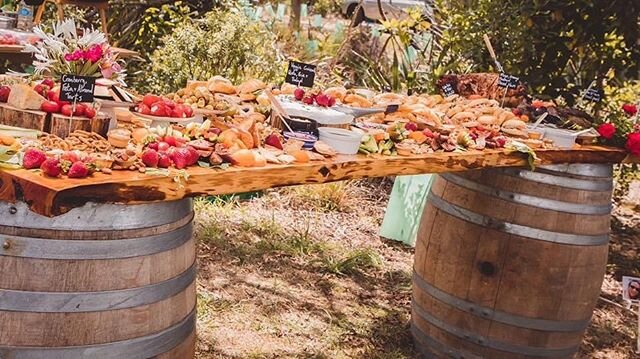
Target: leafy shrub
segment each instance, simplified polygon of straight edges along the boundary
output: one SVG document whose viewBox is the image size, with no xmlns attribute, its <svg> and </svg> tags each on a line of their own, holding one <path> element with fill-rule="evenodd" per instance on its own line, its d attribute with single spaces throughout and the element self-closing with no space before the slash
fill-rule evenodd
<svg viewBox="0 0 640 359">
<path fill-rule="evenodd" d="M 275 35 L 265 29 L 261 23 L 253 21 L 238 9 L 223 10 L 215 9 L 205 14 L 202 18 L 186 21 L 177 25 L 170 34 L 162 38 L 161 45 L 151 56 L 152 67 L 147 72 L 148 79 L 144 85 L 145 89 L 160 93 L 172 92 L 184 86 L 188 80 L 206 80 L 215 75 L 225 76 L 235 83 L 250 77 L 256 77 L 268 82 L 280 79 L 284 74 L 282 63 L 275 46 Z"/>
</svg>

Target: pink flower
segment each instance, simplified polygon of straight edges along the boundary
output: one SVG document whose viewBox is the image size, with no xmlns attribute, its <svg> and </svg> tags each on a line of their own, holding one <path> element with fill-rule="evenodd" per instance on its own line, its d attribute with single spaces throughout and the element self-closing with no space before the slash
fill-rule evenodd
<svg viewBox="0 0 640 359">
<path fill-rule="evenodd" d="M 112 65 L 110 64 L 106 64 L 101 67 L 101 73 L 104 78 L 110 79 L 114 74 L 114 70 Z"/>
<path fill-rule="evenodd" d="M 65 54 L 64 57 L 65 61 L 70 62 L 74 61 L 73 58 L 72 54 L 68 53 L 69 54 Z"/>
</svg>

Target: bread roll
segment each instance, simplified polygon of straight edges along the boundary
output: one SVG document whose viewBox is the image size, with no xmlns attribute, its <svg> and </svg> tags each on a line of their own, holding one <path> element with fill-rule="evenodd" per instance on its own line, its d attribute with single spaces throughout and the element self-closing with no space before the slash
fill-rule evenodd
<svg viewBox="0 0 640 359">
<path fill-rule="evenodd" d="M 251 79 L 251 80 L 246 81 L 240 85 L 239 85 L 237 89 L 239 94 L 251 94 L 257 91 L 264 89 L 267 85 L 265 83 L 259 80 L 255 79 Z"/>
</svg>

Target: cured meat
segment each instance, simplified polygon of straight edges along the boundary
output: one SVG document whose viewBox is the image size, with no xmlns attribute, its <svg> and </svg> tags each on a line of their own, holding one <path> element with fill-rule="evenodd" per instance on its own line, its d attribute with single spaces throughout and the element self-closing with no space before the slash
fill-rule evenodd
<svg viewBox="0 0 640 359">
<path fill-rule="evenodd" d="M 501 102 L 504 96 L 506 106 L 515 107 L 523 102 L 527 94 L 525 86 L 520 82 L 515 89 L 508 89 L 505 96 L 505 89 L 498 86 L 499 74 L 495 73 L 471 73 L 473 74 L 449 75 L 443 76 L 438 82 L 438 86 L 441 87 L 445 84 L 451 84 L 457 94 L 466 97 L 474 95 L 497 100 Z"/>
</svg>

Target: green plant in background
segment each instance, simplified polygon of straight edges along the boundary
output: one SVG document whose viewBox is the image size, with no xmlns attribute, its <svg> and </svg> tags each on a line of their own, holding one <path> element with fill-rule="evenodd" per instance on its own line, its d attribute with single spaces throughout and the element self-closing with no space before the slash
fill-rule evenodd
<svg viewBox="0 0 640 359">
<path fill-rule="evenodd" d="M 162 39 L 162 44 L 150 57 L 152 63 L 151 68 L 146 72 L 147 78 L 144 88 L 159 93 L 171 92 L 183 87 L 188 80 L 206 80 L 215 75 L 224 76 L 237 83 L 247 78 L 254 77 L 267 81 L 279 80 L 284 75 L 281 69 L 282 61 L 275 46 L 276 36 L 267 30 L 261 22 L 251 20 L 241 9 L 232 8 L 228 10 L 215 9 L 205 14 L 202 18 L 189 20 L 179 24 L 171 33 Z"/>
<path fill-rule="evenodd" d="M 492 61 L 488 55 L 481 38 L 486 33 L 490 36 L 499 58 L 506 71 L 525 79 L 536 94 L 543 94 L 553 98 L 561 96 L 571 105 L 581 89 L 586 88 L 595 79 L 601 85 L 610 71 L 619 79 L 637 78 L 640 67 L 640 47 L 636 46 L 640 29 L 638 15 L 640 11 L 640 2 L 633 0 L 547 0 L 543 1 L 453 0 L 437 0 L 438 17 L 443 29 L 442 45 L 450 47 L 453 52 L 471 61 L 474 70 L 485 71 L 492 68 Z"/>
<path fill-rule="evenodd" d="M 332 14 L 336 14 L 340 13 L 342 2 L 342 0 L 318 0 L 314 1 L 309 2 L 312 7 L 313 12 L 320 15 L 325 16 Z"/>
<path fill-rule="evenodd" d="M 408 17 L 402 20 L 390 19 L 382 22 L 380 30 L 376 27 L 360 27 L 352 32 L 345 50 L 341 54 L 337 62 L 342 65 L 342 72 L 337 75 L 357 86 L 363 86 L 377 90 L 385 89 L 397 92 L 405 90 L 423 92 L 434 92 L 437 79 L 442 75 L 450 71 L 459 72 L 465 68 L 464 63 L 449 58 L 449 49 L 441 47 L 438 42 L 439 30 L 432 29 L 432 24 L 424 19 L 419 9 L 410 9 L 408 13 Z"/>
</svg>

